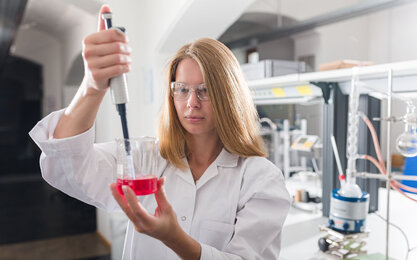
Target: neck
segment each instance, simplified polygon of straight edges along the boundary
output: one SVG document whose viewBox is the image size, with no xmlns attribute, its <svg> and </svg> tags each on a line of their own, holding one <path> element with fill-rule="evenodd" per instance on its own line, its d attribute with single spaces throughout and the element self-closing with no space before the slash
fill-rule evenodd
<svg viewBox="0 0 417 260">
<path fill-rule="evenodd" d="M 189 154 L 187 158 L 190 164 L 208 165 L 206 164 L 210 165 L 217 157 L 220 153 L 223 147 L 217 135 L 215 139 L 213 136 L 207 137 L 203 137 L 189 136 L 187 139 L 187 145 L 189 150 Z"/>
</svg>

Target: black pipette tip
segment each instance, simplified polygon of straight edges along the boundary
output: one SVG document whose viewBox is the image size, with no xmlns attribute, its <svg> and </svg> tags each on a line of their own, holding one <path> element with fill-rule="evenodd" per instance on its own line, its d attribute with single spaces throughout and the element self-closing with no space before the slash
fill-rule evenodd
<svg viewBox="0 0 417 260">
<path fill-rule="evenodd" d="M 125 140 L 125 148 L 127 153 L 130 154 L 130 150 L 131 150 L 129 141 L 129 136 L 127 124 L 126 111 L 126 105 L 124 104 L 117 104 L 116 107 L 121 119 L 122 128 L 123 134 L 123 136 Z"/>
</svg>

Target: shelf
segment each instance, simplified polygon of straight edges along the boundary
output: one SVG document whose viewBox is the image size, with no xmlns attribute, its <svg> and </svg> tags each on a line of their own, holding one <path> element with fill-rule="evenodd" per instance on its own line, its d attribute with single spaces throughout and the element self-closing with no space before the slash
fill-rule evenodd
<svg viewBox="0 0 417 260">
<path fill-rule="evenodd" d="M 312 101 L 315 97 L 321 97 L 322 95 L 321 89 L 316 86 L 312 85 L 308 83 L 301 83 L 297 85 L 285 86 L 273 85 L 273 84 L 263 87 L 252 88 L 251 93 L 255 104 L 259 105 L 268 104 L 279 104 L 300 103 L 304 103 Z"/>
<path fill-rule="evenodd" d="M 350 89 L 351 79 L 355 69 L 360 80 L 370 87 L 368 88 L 361 87 L 360 93 L 379 92 L 386 92 L 388 84 L 388 72 L 392 69 L 393 85 L 393 92 L 399 93 L 404 92 L 413 92 L 417 90 L 417 60 L 392 63 L 361 67 L 319 72 L 294 74 L 257 80 L 248 81 L 248 85 L 251 90 L 255 104 L 276 103 L 284 103 L 287 98 L 287 103 L 302 102 L 308 101 L 307 97 L 313 98 L 321 95 L 321 90 L 310 83 L 319 81 L 332 82 L 338 82 L 344 94 L 348 94 Z M 299 88 L 304 86 L 310 86 L 311 90 L 310 94 L 300 91 Z"/>
</svg>

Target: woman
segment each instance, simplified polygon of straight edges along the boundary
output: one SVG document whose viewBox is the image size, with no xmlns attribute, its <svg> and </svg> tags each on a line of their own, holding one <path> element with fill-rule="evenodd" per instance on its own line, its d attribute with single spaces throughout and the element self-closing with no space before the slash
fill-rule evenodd
<svg viewBox="0 0 417 260">
<path fill-rule="evenodd" d="M 167 89 L 159 125 L 159 149 L 162 162 L 159 166 L 158 177 L 158 190 L 155 194 L 155 199 L 151 196 L 141 197 L 140 203 L 129 187 L 123 186 L 124 197 L 118 194 L 115 183 L 110 185 L 115 167 L 116 143 L 94 144 L 94 122 L 98 108 L 108 87 L 109 79 L 130 69 L 130 53 L 125 36 L 115 31 L 105 31 L 103 21 L 100 21 L 100 31 L 85 38 L 83 51 L 86 75 L 70 106 L 64 111 L 56 111 L 38 123 L 30 134 L 42 150 L 41 163 L 42 175 L 48 183 L 70 195 L 94 206 L 108 210 L 122 209 L 130 219 L 124 247 L 124 259 L 223 259 L 278 259 L 282 226 L 289 209 L 289 197 L 280 170 L 266 159 L 262 140 L 258 132 L 257 114 L 238 64 L 232 53 L 220 42 L 210 39 L 200 39 L 181 48 L 170 62 Z M 104 6 L 99 13 L 110 12 L 109 8 Z"/>
</svg>

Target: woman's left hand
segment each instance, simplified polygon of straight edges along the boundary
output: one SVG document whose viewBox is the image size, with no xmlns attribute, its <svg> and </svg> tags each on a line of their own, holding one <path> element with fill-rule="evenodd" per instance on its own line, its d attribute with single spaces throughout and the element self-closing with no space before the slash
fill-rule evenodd
<svg viewBox="0 0 417 260">
<path fill-rule="evenodd" d="M 128 186 L 123 186 L 124 197 L 118 193 L 116 183 L 112 183 L 110 186 L 113 196 L 122 209 L 134 225 L 136 230 L 141 233 L 148 235 L 164 242 L 170 242 L 175 239 L 175 237 L 179 229 L 181 229 L 178 223 L 176 215 L 172 207 L 168 201 L 163 186 L 165 181 L 165 177 L 158 180 L 158 189 L 155 193 L 155 197 L 158 205 L 154 215 L 149 214 L 143 206 L 141 205 L 132 189 Z"/>
</svg>

